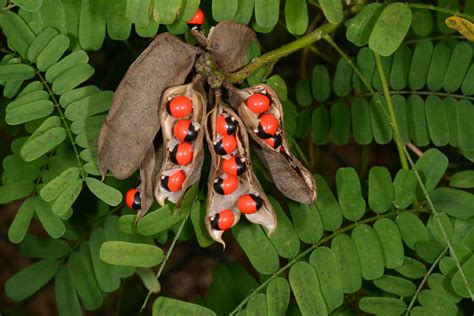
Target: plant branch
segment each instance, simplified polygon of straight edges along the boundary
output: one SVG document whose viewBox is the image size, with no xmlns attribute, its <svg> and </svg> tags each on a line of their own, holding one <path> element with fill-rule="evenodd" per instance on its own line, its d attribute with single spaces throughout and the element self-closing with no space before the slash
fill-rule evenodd
<svg viewBox="0 0 474 316">
<path fill-rule="evenodd" d="M 451 255 L 455 262 L 461 277 L 466 287 L 472 302 L 474 299 L 474 295 L 471 290 L 470 285 L 464 272 L 461 265 L 460 261 L 455 252 L 454 248 L 453 248 L 448 235 L 444 227 L 439 218 L 439 214 L 431 200 L 428 192 L 414 163 L 409 154 L 408 149 L 404 148 L 406 156 L 415 174 L 421 189 L 425 197 L 429 207 L 432 211 L 434 215 L 433 219 L 439 226 Z"/>
<path fill-rule="evenodd" d="M 330 33 L 338 27 L 338 24 L 331 24 L 327 23 L 310 33 L 294 41 L 284 45 L 281 47 L 253 59 L 254 60 L 242 69 L 234 73 L 228 74 L 225 79 L 231 84 L 240 82 L 246 78 L 262 66 L 276 61 L 283 57 L 290 55 L 290 54 L 310 45 L 319 40 L 326 34 Z"/>
<path fill-rule="evenodd" d="M 245 305 L 252 297 L 266 287 L 270 281 L 271 281 L 287 270 L 293 265 L 307 255 L 312 251 L 321 245 L 329 241 L 340 234 L 344 233 L 353 229 L 358 225 L 365 223 L 369 223 L 377 220 L 381 218 L 385 218 L 395 216 L 399 214 L 398 210 L 396 210 L 383 214 L 377 214 L 377 215 L 360 221 L 339 229 L 317 242 L 312 245 L 307 249 L 302 252 L 295 257 L 284 266 L 282 267 L 260 285 L 249 293 L 247 297 L 243 299 L 240 303 L 229 315 L 230 316 L 236 315 Z M 422 213 L 427 211 L 423 209 L 414 209 L 412 210 L 407 210 L 408 212 L 417 213 Z"/>
<path fill-rule="evenodd" d="M 377 71 L 378 71 L 379 77 L 383 90 L 386 103 L 390 117 L 390 123 L 392 127 L 395 136 L 394 140 L 396 144 L 399 155 L 400 161 L 403 168 L 408 170 L 409 168 L 406 156 L 405 157 L 403 141 L 402 143 L 400 132 L 395 113 L 394 109 L 390 95 L 389 90 L 383 67 L 380 56 L 377 53 L 373 52 L 375 58 Z"/>
<path fill-rule="evenodd" d="M 406 3 L 406 5 L 412 8 L 424 9 L 446 13 L 468 19 L 474 22 L 474 16 L 464 13 L 459 12 L 459 11 L 446 8 L 439 7 L 432 5 L 417 3 Z"/>
</svg>

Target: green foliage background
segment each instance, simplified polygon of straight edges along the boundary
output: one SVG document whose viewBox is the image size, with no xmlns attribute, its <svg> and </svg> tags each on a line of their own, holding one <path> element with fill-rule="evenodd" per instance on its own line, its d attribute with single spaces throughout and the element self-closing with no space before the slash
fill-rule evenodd
<svg viewBox="0 0 474 316">
<path fill-rule="evenodd" d="M 230 231 L 250 262 L 220 262 L 214 269 L 212 282 L 205 295 L 190 303 L 159 295 L 153 300 L 153 315 L 327 315 L 379 314 L 384 315 L 460 315 L 472 313 L 474 294 L 474 167 L 474 77 L 473 44 L 445 25 L 445 18 L 455 14 L 473 22 L 474 1 L 442 0 L 431 4 L 417 3 L 322 0 L 215 0 L 211 1 L 185 0 L 19 0 L 2 2 L 0 21 L 4 35 L 1 48 L 0 81 L 3 87 L 1 128 L 13 138 L 9 148 L 2 148 L 3 164 L 0 204 L 23 201 L 8 229 L 8 238 L 32 264 L 13 275 L 5 284 L 5 293 L 14 301 L 24 301 L 50 282 L 54 284 L 58 315 L 81 315 L 83 310 L 109 314 L 111 298 L 121 291 L 125 279 L 138 275 L 149 292 L 158 292 L 160 275 L 176 244 L 194 241 L 197 247 L 217 247 L 208 236 L 203 223 L 205 174 L 200 186 L 190 188 L 179 210 L 170 205 L 155 208 L 135 225 L 135 215 L 122 204 L 122 194 L 137 184 L 137 177 L 121 182 L 109 176 L 101 183 L 97 166 L 96 139 L 114 94 L 112 90 L 132 61 L 130 53 L 143 48 L 151 36 L 168 31 L 193 44 L 186 22 L 200 6 L 206 13 L 205 33 L 218 21 L 229 19 L 252 26 L 264 46 L 276 48 L 260 56 L 260 51 L 252 51 L 252 63 L 226 79 L 242 86 L 265 82 L 275 89 L 284 105 L 285 126 L 293 151 L 315 174 L 318 187 L 318 202 L 309 206 L 283 199 L 275 189 L 259 163 L 254 167 L 277 213 L 280 227 L 268 238 L 259 226 L 241 223 Z M 358 161 L 328 173 L 323 166 L 338 163 L 335 152 L 349 145 L 361 153 Z M 91 64 L 89 58 L 110 50 L 120 50 L 116 64 L 102 62 L 109 70 L 105 79 Z M 288 58 L 273 66 L 281 58 L 303 48 L 302 61 Z M 31 221 L 40 223 L 45 233 L 36 235 L 29 229 Z M 141 303 L 130 303 L 134 314 L 138 314 Z"/>
</svg>

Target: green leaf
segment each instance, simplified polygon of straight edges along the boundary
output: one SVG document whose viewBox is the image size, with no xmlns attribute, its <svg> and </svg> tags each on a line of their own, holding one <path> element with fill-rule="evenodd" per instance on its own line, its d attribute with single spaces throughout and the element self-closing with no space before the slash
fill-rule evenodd
<svg viewBox="0 0 474 316">
<path fill-rule="evenodd" d="M 357 144 L 366 145 L 372 143 L 372 131 L 371 126 L 370 115 L 369 104 L 366 99 L 360 97 L 356 97 L 352 102 L 351 112 L 353 136 Z"/>
<path fill-rule="evenodd" d="M 60 75 L 53 81 L 52 90 L 55 94 L 61 95 L 73 89 L 80 84 L 87 80 L 92 76 L 94 72 L 94 68 L 88 64 L 78 64 Z"/>
<path fill-rule="evenodd" d="M 444 77 L 448 67 L 450 60 L 451 53 L 451 49 L 446 45 L 442 43 L 438 43 L 435 47 L 432 55 L 430 67 L 428 72 L 427 83 L 428 88 L 432 91 L 436 91 L 440 90 L 443 86 Z M 424 9 L 419 11 L 425 11 Z"/>
<path fill-rule="evenodd" d="M 234 277 L 229 270 L 226 265 L 220 263 L 215 266 L 212 272 L 212 279 L 213 281 L 210 287 L 208 288 L 205 299 L 206 301 L 206 305 L 215 312 L 220 315 L 228 315 L 233 309 L 239 300 L 237 291 L 235 291 L 236 287 L 234 286 L 230 287 L 227 285 L 236 283 Z"/>
<path fill-rule="evenodd" d="M 323 106 L 319 106 L 313 111 L 312 116 L 311 122 L 312 138 L 313 142 L 317 145 L 325 145 L 327 142 L 329 131 L 329 125 L 330 119 L 328 109 Z"/>
<path fill-rule="evenodd" d="M 394 54 L 392 67 L 390 73 L 390 85 L 393 89 L 397 90 L 401 90 L 405 89 L 408 83 L 408 77 L 411 65 L 412 52 L 410 48 L 406 44 L 402 44 L 398 50 Z"/>
<path fill-rule="evenodd" d="M 409 257 L 405 257 L 405 260 L 403 265 L 395 269 L 396 271 L 407 278 L 416 279 L 422 278 L 425 274 L 426 273 L 426 269 L 424 265 L 420 262 L 416 260 Z"/>
<path fill-rule="evenodd" d="M 202 220 L 206 215 L 206 211 L 205 207 L 202 203 L 195 202 L 192 207 L 191 212 L 191 219 L 192 223 L 196 236 L 196 238 L 200 246 L 203 248 L 207 247 L 214 243 L 214 240 L 210 237 L 205 225 L 204 221 Z"/>
<path fill-rule="evenodd" d="M 43 90 L 38 90 L 22 95 L 20 95 L 14 100 L 7 105 L 6 110 L 8 112 L 23 105 L 30 103 L 35 101 L 46 100 L 50 97 L 49 96 L 47 92 Z"/>
<path fill-rule="evenodd" d="M 266 295 L 262 293 L 257 293 L 250 298 L 247 304 L 247 306 L 246 311 L 251 315 L 268 315 L 266 297 Z"/>
<path fill-rule="evenodd" d="M 423 99 L 418 95 L 411 95 L 407 101 L 407 107 L 408 111 L 407 114 L 410 133 L 411 137 L 416 145 L 420 146 L 424 146 L 428 145 L 430 141 L 426 122 L 425 105 Z"/>
<path fill-rule="evenodd" d="M 362 311 L 373 314 L 396 315 L 400 315 L 405 311 L 407 307 L 404 301 L 398 298 L 378 297 L 363 297 L 359 302 L 359 307 Z"/>
<path fill-rule="evenodd" d="M 296 97 L 297 101 L 300 105 L 304 107 L 308 107 L 312 102 L 311 89 L 310 85 L 310 81 L 306 79 L 301 79 L 303 80 L 298 80 L 296 83 Z"/>
<path fill-rule="evenodd" d="M 373 28 L 372 32 L 369 39 L 369 47 L 377 53 L 383 56 L 388 56 L 394 53 L 400 45 L 408 31 L 412 20 L 412 14 L 410 8 L 405 4 L 397 2 L 390 4 L 384 8 Z"/>
<path fill-rule="evenodd" d="M 1 65 L 0 66 L 0 81 L 15 80 L 26 80 L 31 78 L 34 77 L 34 71 L 33 67 L 30 66 L 25 64 L 3 64 Z"/>
<path fill-rule="evenodd" d="M 2 178 L 4 185 L 14 184 L 21 181 L 35 181 L 39 177 L 41 173 L 40 169 L 33 164 L 26 162 L 17 155 L 12 155 L 6 157 L 3 162 L 3 166 L 4 170 Z"/>
<path fill-rule="evenodd" d="M 413 203 L 413 202 L 418 185 L 415 173 L 410 170 L 400 169 L 397 174 L 394 180 L 394 193 L 395 195 L 394 206 L 400 209 L 404 209 Z"/>
<path fill-rule="evenodd" d="M 444 90 L 449 93 L 452 93 L 456 91 L 460 88 L 466 74 L 471 63 L 473 53 L 471 45 L 467 42 L 462 41 L 457 44 L 452 53 L 451 58 L 444 77 L 443 86 Z"/>
<path fill-rule="evenodd" d="M 276 271 L 279 266 L 279 259 L 278 254 L 274 247 L 259 225 L 253 225 L 241 223 L 232 228 L 232 232 L 237 241 L 242 248 L 251 263 L 258 272 L 264 274 L 270 274 Z"/>
<path fill-rule="evenodd" d="M 8 44 L 15 50 L 19 52 L 22 56 L 26 57 L 28 48 L 33 41 L 35 37 L 33 32 L 26 23 L 23 19 L 16 14 L 10 11 L 3 11 L 0 17 L 0 22 L 3 32 L 8 40 Z"/>
<path fill-rule="evenodd" d="M 278 220 L 278 225 L 275 231 L 271 234 L 270 239 L 275 248 L 280 256 L 284 258 L 292 258 L 296 256 L 299 252 L 300 248 L 300 243 L 295 231 L 291 222 L 278 202 L 274 197 L 268 196 L 269 199 L 272 205 Z"/>
<path fill-rule="evenodd" d="M 8 297 L 15 301 L 21 301 L 31 296 L 52 279 L 58 269 L 59 263 L 54 260 L 43 260 L 29 266 L 18 272 L 6 281 L 5 286 L 5 291 Z"/>
<path fill-rule="evenodd" d="M 291 268 L 289 274 L 289 281 L 295 298 L 300 310 L 303 315 L 328 315 L 328 311 L 324 301 L 322 293 L 321 293 L 319 281 L 316 273 L 311 265 L 301 261 L 294 264 Z"/>
<path fill-rule="evenodd" d="M 78 252 L 73 252 L 69 258 L 68 265 L 69 275 L 76 290 L 81 300 L 83 305 L 86 310 L 95 310 L 99 309 L 103 302 L 103 295 L 96 282 L 91 266 L 91 264 L 83 254 Z"/>
<path fill-rule="evenodd" d="M 21 254 L 25 257 L 47 259 L 58 259 L 68 254 L 70 250 L 69 244 L 63 240 L 59 239 L 55 239 L 38 237 L 33 235 L 27 235 L 24 240 L 20 245 L 20 250 Z"/>
<path fill-rule="evenodd" d="M 60 105 L 64 108 L 66 108 L 72 103 L 76 101 L 78 101 L 84 98 L 95 94 L 100 91 L 96 86 L 91 85 L 87 86 L 86 86 L 75 89 L 67 92 L 62 95 L 61 96 L 59 100 Z"/>
<path fill-rule="evenodd" d="M 352 238 L 345 234 L 339 234 L 331 241 L 331 248 L 338 262 L 341 277 L 341 283 L 344 293 L 353 293 L 359 290 L 362 285 L 361 270 L 359 257 L 356 246 Z"/>
<path fill-rule="evenodd" d="M 32 12 L 36 11 L 40 8 L 42 4 L 42 0 L 13 0 L 12 2 L 19 7 L 26 11 Z"/>
<path fill-rule="evenodd" d="M 255 18 L 256 22 L 260 27 L 267 28 L 273 28 L 278 21 L 279 13 L 279 0 L 255 0 Z"/>
<path fill-rule="evenodd" d="M 63 222 L 58 216 L 54 214 L 49 204 L 37 196 L 34 201 L 34 205 L 37 217 L 45 229 L 49 236 L 53 238 L 59 238 L 63 236 L 66 230 Z"/>
<path fill-rule="evenodd" d="M 458 101 L 456 109 L 457 115 L 457 132 L 459 144 L 460 147 L 465 150 L 474 150 L 474 124 L 472 124 L 472 119 L 474 116 L 474 108 L 472 104 L 467 100 L 462 99 Z"/>
<path fill-rule="evenodd" d="M 425 106 L 427 123 L 428 128 L 432 141 L 435 146 L 443 146 L 447 145 L 450 139 L 450 133 L 448 120 L 446 114 L 445 109 L 440 98 L 436 96 L 430 95 L 426 100 Z"/>
<path fill-rule="evenodd" d="M 102 244 L 100 251 L 100 257 L 104 262 L 115 265 L 126 266 L 131 266 L 147 268 L 157 266 L 164 258 L 163 252 L 160 248 L 153 245 L 134 243 L 119 241 L 107 241 Z"/>
<path fill-rule="evenodd" d="M 376 221 L 374 228 L 380 240 L 384 256 L 385 266 L 391 269 L 399 267 L 403 264 L 404 260 L 404 250 L 402 240 L 399 229 L 395 223 L 391 220 L 387 218 L 381 218 Z"/>
<path fill-rule="evenodd" d="M 343 14 L 342 1 L 340 0 L 320 0 L 319 3 L 324 14 L 328 21 L 333 24 L 337 24 L 341 22 L 342 21 L 344 16 Z"/>
<path fill-rule="evenodd" d="M 409 74 L 408 81 L 409 87 L 413 90 L 420 90 L 426 85 L 427 77 L 430 65 L 431 58 L 433 51 L 433 42 L 427 39 L 423 39 L 418 42 L 414 51 Z"/>
<path fill-rule="evenodd" d="M 297 109 L 296 107 L 291 100 L 287 99 L 287 101 L 283 102 L 283 110 L 284 122 L 285 132 L 287 133 L 287 137 L 290 136 L 290 137 L 294 135 L 297 124 L 296 120 L 297 114 Z"/>
<path fill-rule="evenodd" d="M 212 3 L 212 16 L 215 21 L 219 22 L 225 20 L 232 20 L 236 14 L 238 6 L 238 1 L 236 0 L 213 0 Z M 160 0 L 155 0 L 158 1 Z"/>
<path fill-rule="evenodd" d="M 87 176 L 86 181 L 87 186 L 93 194 L 103 201 L 109 205 L 113 206 L 117 206 L 121 202 L 122 198 L 122 194 L 116 189 L 94 178 L 88 177 Z"/>
<path fill-rule="evenodd" d="M 398 296 L 409 297 L 415 293 L 416 287 L 412 281 L 408 280 L 402 278 L 389 275 L 385 275 L 380 278 L 375 280 L 373 284 L 385 292 L 394 294 Z"/>
<path fill-rule="evenodd" d="M 45 47 L 39 54 L 37 60 L 37 66 L 39 70 L 44 71 L 48 70 L 51 66 L 58 62 L 61 57 L 65 52 L 69 46 L 69 38 L 63 34 L 59 34 L 54 37 Z"/>
<path fill-rule="evenodd" d="M 185 211 L 176 210 L 169 204 L 168 204 L 146 215 L 137 222 L 137 228 L 139 233 L 145 236 L 151 236 L 170 229 L 187 216 L 189 210 Z M 202 222 L 203 217 L 199 218 Z M 208 235 L 207 229 L 205 232 Z"/>
<path fill-rule="evenodd" d="M 286 0 L 284 10 L 285 16 L 285 20 L 288 31 L 292 34 L 298 35 L 302 35 L 305 33 L 308 26 L 308 19 L 309 21 L 307 4 L 305 0 Z"/>
<path fill-rule="evenodd" d="M 351 236 L 356 246 L 359 257 L 362 275 L 363 278 L 367 280 L 373 280 L 382 276 L 384 272 L 384 261 L 382 249 L 376 233 L 373 228 L 365 224 L 360 224 L 354 228 Z"/>
<path fill-rule="evenodd" d="M 20 181 L 13 183 L 7 184 L 3 186 L 0 186 L 0 204 L 6 204 L 11 202 L 25 197 L 30 195 L 33 191 L 36 185 L 31 181 Z"/>
<path fill-rule="evenodd" d="M 104 0 L 82 0 L 80 13 L 78 34 L 79 42 L 82 48 L 86 50 L 99 50 L 102 46 L 105 37 L 106 25 L 106 5 L 109 3 Z"/>
<path fill-rule="evenodd" d="M 368 201 L 370 208 L 374 211 L 378 213 L 383 213 L 389 210 L 392 204 L 394 197 L 394 190 L 389 170 L 387 168 L 375 166 L 370 169 L 368 183 Z"/>
<path fill-rule="evenodd" d="M 184 315 L 207 316 L 215 316 L 216 314 L 211 310 L 205 307 L 198 305 L 166 297 L 160 295 L 155 301 L 153 305 L 153 316 L 164 315 Z"/>
<path fill-rule="evenodd" d="M 116 290 L 120 287 L 120 277 L 115 268 L 115 267 L 101 260 L 100 253 L 102 244 L 106 242 L 106 238 L 105 236 L 104 229 L 99 227 L 92 231 L 89 240 L 89 248 L 91 255 L 92 261 L 92 265 L 96 278 L 98 284 L 101 290 L 107 293 L 112 292 Z"/>
<path fill-rule="evenodd" d="M 81 316 L 82 314 L 81 307 L 69 273 L 67 265 L 61 265 L 56 273 L 55 282 L 55 289 L 56 303 L 58 310 L 59 316 Z"/>
<path fill-rule="evenodd" d="M 250 22 L 254 9 L 254 0 L 239 0 L 238 3 L 238 7 L 237 12 L 234 18 L 234 21 L 238 23 L 247 24 Z"/>
<path fill-rule="evenodd" d="M 439 273 L 432 273 L 428 279 L 428 282 L 429 286 L 432 290 L 440 295 L 445 297 L 452 301 L 452 302 L 457 303 L 461 300 L 461 297 L 456 294 L 451 284 L 445 276 Z"/>
<path fill-rule="evenodd" d="M 428 192 L 432 191 L 440 181 L 446 171 L 448 167 L 448 158 L 442 153 L 438 150 L 433 148 L 426 151 L 417 161 L 415 165 L 416 170 L 421 174 L 423 181 Z"/>
<path fill-rule="evenodd" d="M 413 18 L 411 27 L 414 33 L 420 37 L 427 37 L 432 31 L 434 27 L 434 20 L 431 11 L 423 9 L 413 8 L 412 10 L 413 14 Z"/>
<path fill-rule="evenodd" d="M 113 94 L 113 92 L 109 91 L 101 91 L 71 103 L 66 109 L 65 115 L 68 119 L 74 121 L 83 118 L 89 117 L 96 114 L 101 113 L 109 109 L 111 105 Z"/>
<path fill-rule="evenodd" d="M 393 55 L 386 57 L 381 57 L 382 68 L 384 72 L 385 78 L 388 81 L 391 70 Z M 377 91 L 381 91 L 383 90 L 378 71 L 375 71 L 372 78 L 368 78 L 369 81 L 372 81 L 373 88 Z"/>
<path fill-rule="evenodd" d="M 429 263 L 433 263 L 439 255 L 443 252 L 444 248 L 443 244 L 440 243 L 440 242 L 433 239 L 429 239 L 431 240 L 421 241 L 417 243 L 416 242 L 415 248 L 416 252 L 420 258 Z"/>
<path fill-rule="evenodd" d="M 350 113 L 348 105 L 342 101 L 338 101 L 332 106 L 330 111 L 332 132 L 333 142 L 337 145 L 343 145 L 347 143 L 349 139 L 350 135 Z"/>
<path fill-rule="evenodd" d="M 362 73 L 366 78 L 372 78 L 373 74 L 375 70 L 375 62 L 373 53 L 370 49 L 366 47 L 362 47 L 359 51 L 357 56 L 356 65 L 357 67 Z M 354 89 L 356 92 L 360 92 L 367 91 L 367 87 L 363 84 L 360 78 L 354 73 L 353 76 L 353 81 L 352 79 Z"/>
<path fill-rule="evenodd" d="M 152 20 L 146 25 L 135 25 L 135 29 L 137 34 L 142 37 L 148 38 L 153 36 L 158 32 L 159 24 L 157 23 L 153 20 Z"/>
<path fill-rule="evenodd" d="M 5 120 L 7 124 L 12 125 L 16 125 L 35 120 L 47 116 L 53 112 L 54 108 L 53 103 L 49 100 L 38 100 L 14 108 L 8 111 L 5 116 Z"/>
<path fill-rule="evenodd" d="M 320 215 L 316 206 L 315 205 L 309 206 L 303 203 L 289 202 L 289 207 L 291 216 L 295 231 L 301 241 L 308 244 L 312 244 L 320 240 L 323 235 L 324 231 L 323 224 Z"/>
<path fill-rule="evenodd" d="M 74 181 L 78 179 L 80 173 L 78 167 L 71 167 L 62 172 L 62 173 L 53 180 L 49 182 L 42 188 L 40 192 L 40 196 L 46 201 L 52 201 L 57 198 L 62 191 L 69 185 L 73 183 Z"/>
<path fill-rule="evenodd" d="M 474 171 L 472 170 L 468 170 L 464 171 L 458 172 L 451 176 L 450 183 L 451 188 L 452 187 L 469 189 L 467 188 L 474 188 Z"/>
<path fill-rule="evenodd" d="M 430 312 L 434 315 L 434 314 L 441 315 L 456 315 L 458 311 L 458 307 L 446 298 L 431 290 L 423 290 L 418 294 L 418 299 L 422 306 L 426 308 Z"/>
<path fill-rule="evenodd" d="M 32 218 L 34 214 L 34 198 L 28 198 L 22 203 L 17 212 L 12 222 L 9 227 L 8 232 L 8 238 L 12 243 L 17 244 L 23 241 L 25 237 L 29 227 Z"/>
<path fill-rule="evenodd" d="M 129 38 L 131 29 L 131 24 L 130 20 L 126 17 L 125 13 L 127 2 L 127 0 L 118 0 L 111 2 L 107 2 L 106 9 L 106 26 L 107 32 L 110 38 L 114 40 L 125 40 Z"/>
<path fill-rule="evenodd" d="M 287 95 L 288 93 L 286 84 L 282 77 L 278 75 L 274 75 L 272 76 L 266 80 L 266 83 L 277 93 L 278 97 L 278 98 L 281 102 L 285 102 L 287 99 Z"/>
<path fill-rule="evenodd" d="M 447 188 L 437 188 L 430 193 L 430 197 L 437 211 L 441 211 L 446 213 L 451 216 L 464 219 L 468 219 L 474 216 L 474 195 L 470 193 L 463 191 L 455 189 Z"/>
<path fill-rule="evenodd" d="M 335 73 L 333 81 L 333 85 L 334 93 L 339 97 L 344 97 L 348 95 L 351 91 L 351 81 L 353 73 L 353 69 L 347 62 L 347 61 L 341 58 L 337 64 Z"/>
<path fill-rule="evenodd" d="M 44 27 L 52 27 L 58 30 L 61 34 L 66 34 L 68 30 L 66 26 L 67 21 L 66 20 L 63 4 L 61 0 L 43 0 L 43 4 L 40 9 L 40 11 L 44 25 Z"/>
<path fill-rule="evenodd" d="M 151 0 L 138 0 L 134 1 L 127 1 L 126 9 L 125 13 L 127 18 L 133 23 L 140 25 L 146 25 L 150 22 L 149 9 L 151 5 Z"/>
<path fill-rule="evenodd" d="M 322 65 L 317 65 L 313 68 L 311 84 L 312 82 L 312 93 L 314 97 L 317 101 L 322 102 L 327 101 L 330 95 L 330 89 L 331 91 L 329 75 L 328 71 L 326 67 Z"/>
<path fill-rule="evenodd" d="M 400 230 L 401 235 L 403 240 L 408 247 L 415 250 L 415 246 L 418 242 L 425 241 L 430 239 L 428 232 L 425 225 L 423 223 L 415 214 L 408 212 L 403 212 L 396 217 L 396 222 Z"/>
<path fill-rule="evenodd" d="M 52 28 L 46 28 L 40 33 L 39 33 L 37 37 L 35 37 L 33 41 L 29 47 L 27 53 L 29 61 L 30 60 L 34 62 L 36 62 L 37 58 L 39 55 L 53 38 L 58 34 L 57 30 Z"/>
<path fill-rule="evenodd" d="M 364 46 L 368 44 L 369 38 L 373 28 L 384 6 L 379 3 L 369 3 L 371 4 L 364 5 L 361 11 L 354 17 L 349 20 L 345 23 L 347 28 L 346 34 L 347 39 L 357 46 Z"/>
<path fill-rule="evenodd" d="M 382 96 L 376 94 L 370 101 L 370 113 L 371 125 L 374 139 L 376 143 L 381 144 L 386 144 L 390 142 L 392 138 L 392 129 L 390 125 L 390 120 L 389 118 L 385 101 Z"/>
<path fill-rule="evenodd" d="M 328 311 L 331 311 L 342 305 L 344 301 L 344 295 L 342 287 L 342 275 L 341 275 L 336 256 L 330 248 L 322 246 L 315 249 L 311 254 L 309 261 L 317 273 L 320 284 L 321 291 L 325 299 L 327 305 Z"/>
<path fill-rule="evenodd" d="M 53 204 L 52 207 L 53 212 L 59 216 L 64 216 L 72 206 L 78 197 L 82 189 L 83 181 L 82 179 L 77 179 L 72 183 L 67 186 L 60 194 Z"/>
<path fill-rule="evenodd" d="M 162 24 L 169 24 L 173 23 L 178 15 L 180 10 L 182 6 L 182 0 L 170 0 L 172 1 L 166 0 L 167 1 L 161 0 L 154 0 L 153 13 L 154 18 L 157 23 Z M 213 7 L 215 1 L 213 1 Z"/>
<path fill-rule="evenodd" d="M 330 188 L 322 176 L 316 174 L 315 179 L 318 184 L 318 198 L 315 205 L 316 205 L 319 211 L 325 230 L 332 231 L 336 230 L 341 226 L 343 219 L 342 215 L 342 211 Z"/>
<path fill-rule="evenodd" d="M 281 277 L 277 277 L 270 281 L 267 287 L 266 294 L 268 310 L 268 315 L 281 316 L 287 315 L 286 313 L 290 299 L 290 287 L 286 279 Z"/>
<path fill-rule="evenodd" d="M 471 66 L 468 71 L 464 79 L 461 89 L 463 95 L 470 96 L 474 94 L 474 67 L 471 63 Z"/>
<path fill-rule="evenodd" d="M 50 67 L 46 73 L 45 77 L 49 82 L 53 82 L 58 76 L 62 74 L 76 65 L 86 63 L 90 60 L 87 53 L 82 50 L 78 50 L 70 54 L 63 58 L 58 62 Z"/>
<path fill-rule="evenodd" d="M 339 203 L 342 209 L 345 218 L 349 219 L 351 221 L 358 221 L 364 215 L 366 208 L 366 204 L 364 199 L 362 195 L 361 186 L 357 173 L 354 169 L 350 167 L 338 169 L 336 175 L 336 181 L 338 196 Z"/>
<path fill-rule="evenodd" d="M 141 241 L 141 238 L 137 238 L 137 236 L 133 236 L 122 232 L 119 228 L 119 218 L 114 215 L 107 217 L 105 221 L 104 227 L 104 231 L 106 240 L 116 240 L 130 242 Z M 114 266 L 121 278 L 125 278 L 129 277 L 135 273 L 136 268 L 128 266 Z"/>
<path fill-rule="evenodd" d="M 54 127 L 41 135 L 32 139 L 27 141 L 21 149 L 20 153 L 22 158 L 26 161 L 32 161 L 40 157 L 48 152 L 53 149 L 64 141 L 66 137 L 66 130 L 62 127 Z"/>
</svg>

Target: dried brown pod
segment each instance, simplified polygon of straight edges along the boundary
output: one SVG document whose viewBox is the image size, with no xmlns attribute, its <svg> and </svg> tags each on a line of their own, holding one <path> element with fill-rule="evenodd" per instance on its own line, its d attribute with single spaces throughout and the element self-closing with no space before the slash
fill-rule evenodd
<svg viewBox="0 0 474 316">
<path fill-rule="evenodd" d="M 158 115 L 158 109 L 163 91 L 168 87 L 182 84 L 193 67 L 197 50 L 168 33 L 164 33 L 157 36 L 130 67 L 116 90 L 110 110 L 102 127 L 98 140 L 99 168 L 103 178 L 109 169 L 117 179 L 124 179 L 130 176 L 138 167 L 152 144 L 154 138 L 160 128 L 160 123 Z"/>
<path fill-rule="evenodd" d="M 253 194 L 257 196 L 261 199 L 262 204 L 257 211 L 251 214 L 244 214 L 250 222 L 264 226 L 269 236 L 276 229 L 277 223 L 277 218 L 272 207 L 253 172 L 251 166 L 249 142 L 247 132 L 237 114 L 229 107 L 225 105 L 220 96 L 220 92 L 216 92 L 215 97 L 215 107 L 208 115 L 206 127 L 206 137 L 211 155 L 211 162 L 212 164 L 209 176 L 208 185 L 207 208 L 205 222 L 206 226 L 211 237 L 225 247 L 225 243 L 222 239 L 223 230 L 215 229 L 210 221 L 222 210 L 231 210 L 234 214 L 234 221 L 231 226 L 237 224 L 240 218 L 241 214 L 237 206 L 237 202 L 240 197 L 246 194 Z M 227 195 L 223 195 L 216 192 L 214 186 L 215 180 L 226 175 L 222 169 L 223 160 L 231 157 L 237 157 L 242 158 L 246 165 L 245 171 L 238 175 L 238 186 L 235 191 Z M 237 148 L 231 154 L 223 156 L 216 154 L 214 144 L 218 142 L 221 136 L 216 131 L 216 118 L 220 115 L 224 115 L 231 118 L 237 122 L 237 127 L 235 132 L 235 136 L 237 141 Z"/>
<path fill-rule="evenodd" d="M 316 198 L 316 184 L 312 174 L 290 153 L 288 142 L 285 136 L 283 118 L 283 112 L 282 107 L 275 92 L 267 85 L 261 84 L 241 90 L 229 85 L 226 86 L 231 94 L 231 104 L 233 108 L 237 110 L 249 133 L 256 144 L 253 148 L 268 171 L 279 191 L 289 198 L 296 201 L 307 204 L 312 204 Z M 249 97 L 256 93 L 264 94 L 270 98 L 270 108 L 265 112 L 271 114 L 278 120 L 278 132 L 281 137 L 281 144 L 275 149 L 257 135 L 257 129 L 259 122 L 259 115 L 251 111 L 248 107 L 245 102 Z"/>
<path fill-rule="evenodd" d="M 234 72 L 246 65 L 248 61 L 248 53 L 250 46 L 254 43 L 258 44 L 257 38 L 255 32 L 246 25 L 237 23 L 232 21 L 222 21 L 215 26 L 211 31 L 208 37 L 209 44 L 211 53 L 218 66 L 226 73 Z"/>
<path fill-rule="evenodd" d="M 170 201 L 178 205 L 182 199 L 187 188 L 194 184 L 199 180 L 204 159 L 203 147 L 204 133 L 203 125 L 205 121 L 207 102 L 206 95 L 202 85 L 204 79 L 198 74 L 191 83 L 169 88 L 164 92 L 160 108 L 160 120 L 162 128 L 164 153 L 161 169 L 156 175 L 154 192 L 156 200 L 160 205 L 164 205 L 166 200 Z M 176 139 L 173 128 L 178 121 L 183 120 L 180 118 L 176 118 L 169 114 L 165 109 L 167 102 L 177 96 L 185 96 L 192 101 L 193 110 L 185 119 L 190 121 L 195 128 L 197 135 L 195 139 L 191 142 L 193 150 L 193 159 L 189 164 L 181 165 L 174 163 L 170 157 L 171 151 L 180 141 Z M 162 184 L 163 177 L 166 177 L 179 170 L 185 173 L 185 179 L 180 190 L 173 192 L 169 191 L 164 188 Z"/>
</svg>

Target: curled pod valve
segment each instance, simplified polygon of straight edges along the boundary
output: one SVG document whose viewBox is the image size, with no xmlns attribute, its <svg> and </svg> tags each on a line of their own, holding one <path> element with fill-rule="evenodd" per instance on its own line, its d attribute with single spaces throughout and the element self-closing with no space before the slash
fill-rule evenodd
<svg viewBox="0 0 474 316">
<path fill-rule="evenodd" d="M 139 210 L 141 207 L 141 202 L 140 191 L 135 188 L 128 190 L 125 197 L 125 202 L 128 207 L 135 210 Z"/>
</svg>

